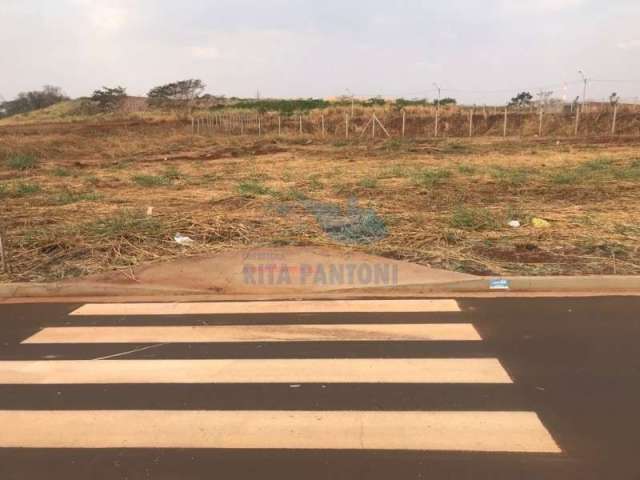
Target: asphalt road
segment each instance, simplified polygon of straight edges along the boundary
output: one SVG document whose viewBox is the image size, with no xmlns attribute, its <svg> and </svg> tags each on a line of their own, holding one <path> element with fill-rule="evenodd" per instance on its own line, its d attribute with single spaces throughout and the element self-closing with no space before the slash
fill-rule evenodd
<svg viewBox="0 0 640 480">
<path fill-rule="evenodd" d="M 473 479 L 640 479 L 640 297 L 601 297 L 597 298 L 458 299 L 459 311 L 404 312 L 300 313 L 150 314 L 68 315 L 84 304 L 0 304 L 0 479 L 241 479 L 374 479 L 378 478 Z M 243 329 L 229 329 L 218 339 L 219 329 L 203 329 L 198 339 L 172 338 L 174 330 L 133 330 L 126 327 L 227 326 L 244 325 Z M 184 441 L 193 441 L 192 430 L 206 430 L 208 421 L 225 432 L 213 448 L 185 447 Z M 243 363 L 240 383 L 229 381 L 228 368 L 206 361 L 257 360 Z M 137 412 L 147 412 L 138 421 L 156 421 L 165 437 L 143 427 L 133 432 Z M 286 412 L 255 431 L 247 428 L 271 412 Z M 359 444 L 350 446 L 350 423 L 370 428 L 358 436 Z M 516 412 L 527 412 L 531 435 L 522 435 Z M 419 423 L 439 421 L 441 411 L 447 416 L 437 435 Z M 303 418 L 297 427 L 285 423 L 297 415 L 316 415 L 319 427 Z M 201 420 L 172 418 L 174 412 L 205 412 Z M 251 328 L 258 325 L 305 327 L 287 331 Z M 428 324 L 470 325 L 432 332 Z M 358 359 L 376 361 L 376 368 L 367 370 Z M 497 414 L 507 421 L 488 431 Z M 174 370 L 169 363 L 132 362 L 187 361 Z M 380 325 L 398 327 L 397 331 L 381 332 Z M 387 378 L 395 369 L 403 382 Z M 429 361 L 454 358 L 452 365 Z M 475 372 L 485 359 L 491 368 Z M 385 422 L 371 413 L 391 414 Z M 133 412 L 133 422 L 117 416 Z M 328 337 L 326 325 L 337 326 Z M 282 432 L 269 440 L 268 433 Z M 119 327 L 109 331 L 95 327 Z M 248 340 L 246 331 L 257 336 Z"/>
</svg>

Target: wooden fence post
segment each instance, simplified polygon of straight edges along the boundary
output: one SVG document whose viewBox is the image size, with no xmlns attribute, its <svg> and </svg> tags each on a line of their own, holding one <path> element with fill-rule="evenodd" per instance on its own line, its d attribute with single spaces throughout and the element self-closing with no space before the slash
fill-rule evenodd
<svg viewBox="0 0 640 480">
<path fill-rule="evenodd" d="M 575 131 L 575 135 L 577 138 L 579 131 L 579 126 L 580 120 L 581 108 L 576 108 L 576 112 Z"/>
<path fill-rule="evenodd" d="M 544 110 L 541 106 L 539 114 L 539 123 L 538 136 L 541 137 L 542 137 L 543 124 L 543 120 Z"/>
<path fill-rule="evenodd" d="M 321 122 L 322 136 L 324 139 L 325 135 L 325 121 L 324 114 L 321 114 Z"/>
<path fill-rule="evenodd" d="M 349 115 L 347 112 L 345 115 L 345 138 L 349 138 Z"/>
<path fill-rule="evenodd" d="M 612 123 L 611 131 L 611 135 L 615 135 L 616 133 L 616 128 L 617 112 L 618 102 L 614 103 L 614 109 Z"/>
<path fill-rule="evenodd" d="M 380 121 L 374 113 L 374 118 L 375 122 L 377 122 L 380 127 L 386 135 L 386 136 L 390 138 L 391 137 L 389 133 L 382 123 Z"/>
<path fill-rule="evenodd" d="M 302 119 L 302 115 L 299 115 L 299 134 L 302 135 L 303 133 Z"/>
<path fill-rule="evenodd" d="M 438 133 L 439 115 L 439 104 L 438 102 L 435 113 L 435 119 L 434 136 L 437 137 L 438 137 Z"/>
<path fill-rule="evenodd" d="M 405 131 L 406 117 L 406 113 L 404 109 L 403 108 L 402 115 L 402 136 L 404 139 L 405 135 Z"/>
<path fill-rule="evenodd" d="M 259 115 L 257 119 L 258 127 L 258 136 L 261 136 L 261 119 Z"/>
<path fill-rule="evenodd" d="M 473 135 L 473 121 L 474 109 L 472 108 L 470 112 L 469 119 L 469 136 L 472 137 Z"/>
<path fill-rule="evenodd" d="M 504 114 L 503 134 L 503 137 L 506 137 L 507 135 L 508 115 L 508 107 L 505 107 Z"/>
<path fill-rule="evenodd" d="M 8 243 L 5 232 L 4 228 L 0 224 L 0 265 L 2 269 L 2 272 L 6 273 L 10 273 L 10 269 L 8 251 Z"/>
</svg>

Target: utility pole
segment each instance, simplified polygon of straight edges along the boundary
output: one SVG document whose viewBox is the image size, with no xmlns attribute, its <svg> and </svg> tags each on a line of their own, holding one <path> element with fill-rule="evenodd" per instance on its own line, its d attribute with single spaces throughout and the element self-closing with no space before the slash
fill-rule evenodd
<svg viewBox="0 0 640 480">
<path fill-rule="evenodd" d="M 436 89 L 438 93 L 437 100 L 436 108 L 435 123 L 435 137 L 439 136 L 438 135 L 439 112 L 439 111 L 441 96 L 441 89 L 438 84 L 434 83 L 433 84 Z"/>
<path fill-rule="evenodd" d="M 582 70 L 578 70 L 578 72 L 582 77 L 584 85 L 583 86 L 582 108 L 583 113 L 584 109 L 586 100 L 587 88 L 589 80 L 588 78 Z"/>
</svg>

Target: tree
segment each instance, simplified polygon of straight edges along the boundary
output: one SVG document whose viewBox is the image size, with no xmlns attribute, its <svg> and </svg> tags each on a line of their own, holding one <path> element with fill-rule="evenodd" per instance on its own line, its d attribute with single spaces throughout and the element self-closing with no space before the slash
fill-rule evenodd
<svg viewBox="0 0 640 480">
<path fill-rule="evenodd" d="M 445 98 L 440 99 L 439 104 L 442 106 L 451 105 L 455 105 L 457 104 L 457 100 L 453 98 L 449 97 L 445 97 Z"/>
<path fill-rule="evenodd" d="M 45 85 L 42 90 L 36 91 L 21 92 L 14 100 L 8 101 L 4 101 L 0 103 L 0 115 L 7 116 L 24 113 L 48 107 L 55 104 L 69 99 L 63 92 L 61 88 L 49 85 Z"/>
<path fill-rule="evenodd" d="M 109 88 L 111 87 L 103 87 L 101 89 L 95 90 L 90 98 L 93 101 L 97 103 L 101 111 L 115 111 L 126 97 L 126 89 L 120 86 Z"/>
<path fill-rule="evenodd" d="M 176 104 L 189 104 L 200 96 L 204 90 L 206 86 L 200 79 L 188 79 L 155 87 L 148 92 L 149 103 L 154 106 L 164 106 Z"/>
<path fill-rule="evenodd" d="M 521 92 L 516 96 L 511 99 L 509 106 L 514 106 L 520 108 L 526 107 L 531 105 L 533 98 L 530 92 Z"/>
</svg>

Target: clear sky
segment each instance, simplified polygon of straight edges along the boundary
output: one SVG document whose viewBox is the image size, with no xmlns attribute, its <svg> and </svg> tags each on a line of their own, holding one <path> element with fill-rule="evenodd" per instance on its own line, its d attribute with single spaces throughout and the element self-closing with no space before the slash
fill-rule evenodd
<svg viewBox="0 0 640 480">
<path fill-rule="evenodd" d="M 434 81 L 442 87 L 444 96 L 452 96 L 469 103 L 501 103 L 525 88 L 533 93 L 548 85 L 554 96 L 572 98 L 582 92 L 578 68 L 596 81 L 590 84 L 588 98 L 604 98 L 615 90 L 624 98 L 640 97 L 640 0 L 169 0 L 0 0 L 0 95 L 9 100 L 20 91 L 40 88 L 44 84 L 60 85 L 71 97 L 86 95 L 101 85 L 124 85 L 130 94 L 142 95 L 155 85 L 190 77 L 204 79 L 208 93 L 231 96 L 254 96 L 258 89 L 264 97 L 324 97 L 345 94 L 347 89 L 361 96 L 434 97 Z"/>
</svg>

